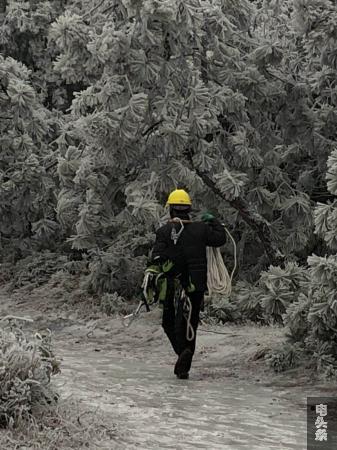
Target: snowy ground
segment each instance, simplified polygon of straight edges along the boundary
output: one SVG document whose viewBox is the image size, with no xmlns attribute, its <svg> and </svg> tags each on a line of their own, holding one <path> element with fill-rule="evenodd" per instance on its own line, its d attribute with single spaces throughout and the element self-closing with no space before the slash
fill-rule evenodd
<svg viewBox="0 0 337 450">
<path fill-rule="evenodd" d="M 305 407 L 307 394 L 318 395 L 330 389 L 328 385 L 318 386 L 310 383 L 308 377 L 298 372 L 276 376 L 268 370 L 261 356 L 267 348 L 274 348 L 283 338 L 283 329 L 249 326 L 226 326 L 211 329 L 227 333 L 223 335 L 198 331 L 197 351 L 189 380 L 177 380 L 172 373 L 175 358 L 161 329 L 159 310 L 144 315 L 125 330 L 119 318 L 102 318 L 96 315 L 89 320 L 84 318 L 74 309 L 65 308 L 63 298 L 49 306 L 40 295 L 23 298 L 21 293 L 10 297 L 4 293 L 0 298 L 0 315 L 14 314 L 33 318 L 37 330 L 48 328 L 53 332 L 56 355 L 62 358 L 62 373 L 53 379 L 63 400 L 70 398 L 78 401 L 84 411 L 102 411 L 107 421 L 117 425 L 117 435 L 108 437 L 97 447 L 93 441 L 91 449 L 193 449 L 197 448 L 238 450 L 306 449 L 306 414 Z"/>
</svg>

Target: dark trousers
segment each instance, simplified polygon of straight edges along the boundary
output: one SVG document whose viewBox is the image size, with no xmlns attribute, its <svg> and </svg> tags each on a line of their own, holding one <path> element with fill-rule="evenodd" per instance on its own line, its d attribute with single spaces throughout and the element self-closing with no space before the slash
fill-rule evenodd
<svg viewBox="0 0 337 450">
<path fill-rule="evenodd" d="M 175 310 L 174 299 L 174 283 L 169 282 L 167 293 L 163 306 L 163 310 L 162 325 L 165 332 L 168 337 L 175 352 L 178 356 L 187 348 L 189 348 L 193 355 L 195 350 L 197 329 L 199 321 L 200 308 L 204 297 L 204 292 L 197 292 L 189 293 L 188 296 L 191 302 L 192 307 L 191 322 L 194 332 L 194 338 L 191 342 L 187 338 L 187 321 L 183 313 L 183 302 L 179 300 L 177 311 Z"/>
</svg>

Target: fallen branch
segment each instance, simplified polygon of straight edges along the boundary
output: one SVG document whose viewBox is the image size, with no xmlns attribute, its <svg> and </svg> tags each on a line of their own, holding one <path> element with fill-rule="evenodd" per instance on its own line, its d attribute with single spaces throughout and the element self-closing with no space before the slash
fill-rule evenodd
<svg viewBox="0 0 337 450">
<path fill-rule="evenodd" d="M 6 315 L 8 316 L 3 317 L 0 321 L 1 322 L 8 320 L 19 320 L 29 322 L 31 323 L 35 321 L 34 320 L 29 318 L 15 316 L 11 315 Z"/>
</svg>

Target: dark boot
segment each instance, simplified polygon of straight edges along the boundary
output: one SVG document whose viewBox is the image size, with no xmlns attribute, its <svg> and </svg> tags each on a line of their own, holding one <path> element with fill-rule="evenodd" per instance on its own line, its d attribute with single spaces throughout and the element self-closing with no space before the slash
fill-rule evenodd
<svg viewBox="0 0 337 450">
<path fill-rule="evenodd" d="M 178 373 L 177 378 L 182 379 L 189 379 L 189 373 L 182 373 L 180 374 L 179 375 Z"/>
<path fill-rule="evenodd" d="M 193 352 L 188 348 L 186 348 L 180 355 L 175 365 L 174 372 L 177 377 L 181 379 L 187 379 L 188 377 L 189 371 L 191 367 L 193 355 Z"/>
</svg>

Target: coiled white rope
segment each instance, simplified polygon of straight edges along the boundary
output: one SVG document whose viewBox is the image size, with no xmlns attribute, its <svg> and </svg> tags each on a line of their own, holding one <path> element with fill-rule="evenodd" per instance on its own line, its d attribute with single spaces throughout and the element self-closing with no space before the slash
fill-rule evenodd
<svg viewBox="0 0 337 450">
<path fill-rule="evenodd" d="M 207 285 L 209 294 L 216 294 L 229 295 L 232 290 L 232 284 L 233 276 L 237 267 L 237 251 L 236 244 L 234 239 L 225 226 L 226 231 L 233 243 L 234 249 L 234 266 L 230 276 L 226 267 L 219 248 L 209 247 L 208 246 L 206 250 L 207 254 Z"/>
</svg>

